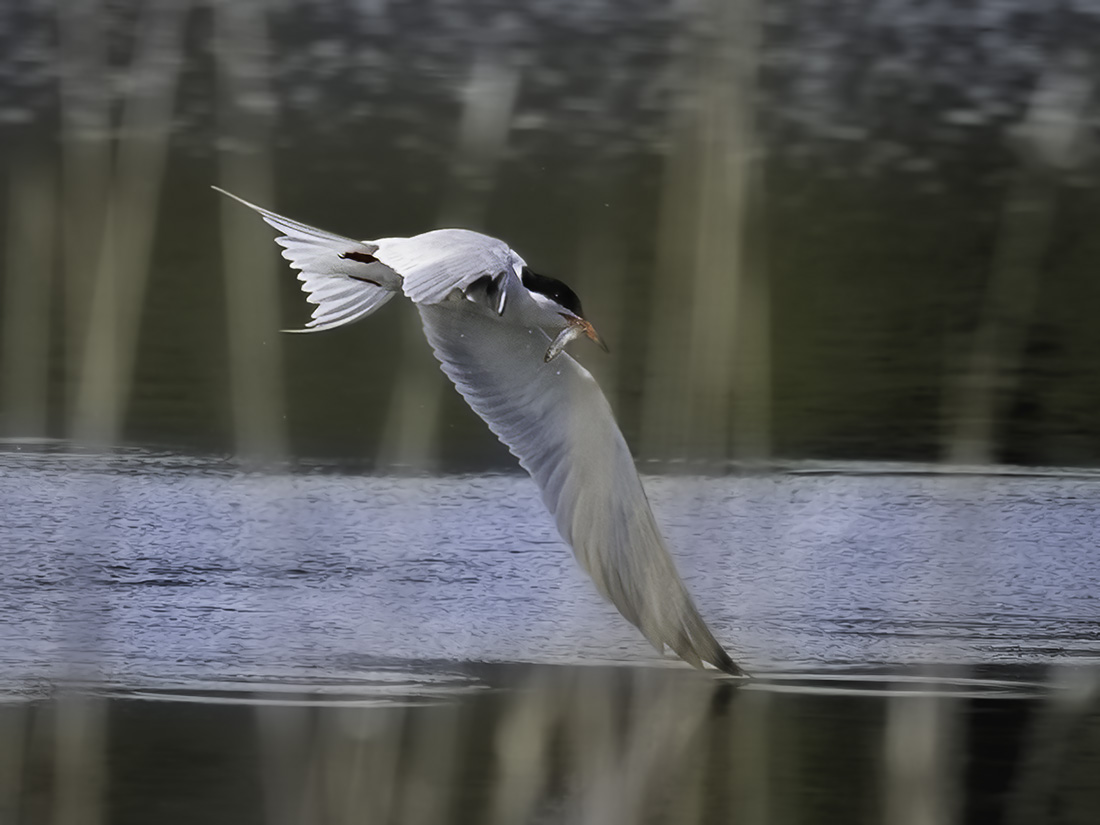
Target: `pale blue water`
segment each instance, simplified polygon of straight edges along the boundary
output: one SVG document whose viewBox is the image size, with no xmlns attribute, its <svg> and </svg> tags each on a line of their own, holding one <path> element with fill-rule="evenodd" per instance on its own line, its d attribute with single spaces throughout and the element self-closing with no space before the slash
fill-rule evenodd
<svg viewBox="0 0 1100 825">
<path fill-rule="evenodd" d="M 75 676 L 127 686 L 218 681 L 355 681 L 380 672 L 466 662 L 568 664 L 660 662 L 640 634 L 599 598 L 556 534 L 531 481 L 521 474 L 410 478 L 345 474 L 308 467 L 289 472 L 247 472 L 215 459 L 130 451 L 108 456 L 8 447 L 0 455 L 0 673 L 8 685 Z M 1097 553 L 1100 478 L 1086 474 L 950 476 L 897 467 L 866 466 L 833 473 L 805 467 L 720 477 L 647 476 L 649 494 L 689 587 L 717 636 L 750 671 L 821 671 L 873 665 L 1020 665 L 1100 661 L 1100 557 Z"/>
</svg>

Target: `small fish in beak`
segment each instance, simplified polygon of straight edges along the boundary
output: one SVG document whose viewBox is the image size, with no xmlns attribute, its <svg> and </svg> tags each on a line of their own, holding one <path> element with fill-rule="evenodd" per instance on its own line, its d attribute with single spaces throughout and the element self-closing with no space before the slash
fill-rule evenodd
<svg viewBox="0 0 1100 825">
<path fill-rule="evenodd" d="M 570 316 L 562 313 L 562 317 L 566 319 L 567 324 L 552 342 L 545 355 L 544 361 L 548 363 L 559 355 L 568 343 L 582 335 L 586 336 L 592 340 L 606 352 L 609 352 L 608 348 L 590 323 L 585 319 L 575 316 Z"/>
</svg>

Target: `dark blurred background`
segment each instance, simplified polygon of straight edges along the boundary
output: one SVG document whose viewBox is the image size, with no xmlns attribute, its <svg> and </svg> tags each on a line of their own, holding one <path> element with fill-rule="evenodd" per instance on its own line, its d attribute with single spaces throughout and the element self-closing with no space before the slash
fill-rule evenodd
<svg viewBox="0 0 1100 825">
<path fill-rule="evenodd" d="M 437 467 L 504 464 L 509 457 L 438 373 L 411 307 L 398 301 L 362 324 L 316 336 L 280 336 L 309 317 L 292 273 L 256 216 L 208 189 L 214 183 L 299 220 L 357 238 L 413 234 L 442 225 L 464 225 L 503 238 L 536 269 L 572 284 L 613 353 L 574 347 L 605 388 L 640 459 L 846 458 L 1073 465 L 1100 464 L 1100 329 L 1093 317 L 1100 300 L 1095 94 L 1100 11 L 1086 3 L 1046 2 L 666 2 L 223 2 L 4 3 L 0 11 L 0 217 L 4 249 L 0 290 L 0 433 L 244 454 Z"/>
</svg>

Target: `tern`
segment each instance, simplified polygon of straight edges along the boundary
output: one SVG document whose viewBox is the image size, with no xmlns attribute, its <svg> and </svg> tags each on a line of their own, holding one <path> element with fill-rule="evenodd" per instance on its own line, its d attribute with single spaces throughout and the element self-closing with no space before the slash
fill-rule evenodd
<svg viewBox="0 0 1100 825">
<path fill-rule="evenodd" d="M 427 339 L 449 380 L 536 482 L 560 533 L 601 594 L 661 653 L 666 646 L 697 669 L 707 662 L 730 675 L 745 676 L 711 633 L 689 594 L 664 543 L 628 447 L 606 399 L 591 374 L 564 350 L 569 341 L 584 336 L 607 349 L 584 313 L 578 295 L 559 280 L 537 274 L 503 241 L 466 229 L 440 229 L 409 237 L 357 241 L 295 221 L 212 187 L 252 209 L 281 234 L 276 238 L 315 311 L 301 332 L 328 330 L 367 317 L 400 292 L 417 307 Z"/>
</svg>

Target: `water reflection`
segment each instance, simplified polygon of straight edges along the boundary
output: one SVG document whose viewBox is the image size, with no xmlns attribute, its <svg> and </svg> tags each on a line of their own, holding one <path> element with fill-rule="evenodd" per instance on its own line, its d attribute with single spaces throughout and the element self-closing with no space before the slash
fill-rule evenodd
<svg viewBox="0 0 1100 825">
<path fill-rule="evenodd" d="M 465 666 L 465 684 L 428 679 L 403 694 L 394 679 L 359 685 L 229 684 L 186 690 L 61 691 L 50 701 L 0 702 L 0 765 L 0 809 L 25 813 L 21 821 L 36 822 L 71 808 L 113 822 L 161 821 L 354 822 L 711 822 L 788 819 L 822 822 L 1039 821 L 1054 807 L 1069 821 L 1087 821 L 1097 802 L 1096 770 L 1100 765 L 1100 673 L 1052 670 L 1029 682 L 1011 669 L 985 676 L 847 673 L 826 679 L 801 676 L 768 679 L 743 687 L 686 669 L 470 665 Z"/>
<path fill-rule="evenodd" d="M 10 142 L 6 171 L 1 427 L 6 435 L 52 434 L 112 445 L 122 439 L 236 450 L 248 455 L 339 454 L 420 467 L 506 460 L 474 417 L 461 416 L 413 329 L 418 321 L 397 308 L 360 329 L 281 344 L 274 331 L 303 316 L 293 281 L 250 226 L 227 211 L 219 225 L 210 182 L 355 237 L 411 234 L 442 223 L 471 225 L 506 239 L 538 269 L 570 281 L 613 340 L 613 359 L 587 359 L 614 396 L 628 436 L 644 457 L 724 460 L 768 455 L 1094 464 L 1097 460 L 1096 336 L 1076 308 L 1094 304 L 1092 250 L 1072 227 L 1093 222 L 1094 17 L 1083 7 L 1027 8 L 1002 0 L 970 5 L 879 3 L 866 14 L 799 3 L 736 3 L 525 6 L 357 3 L 337 14 L 325 3 L 229 4 L 209 14 L 186 0 L 39 6 L 1 16 L 0 131 Z"/>
</svg>

